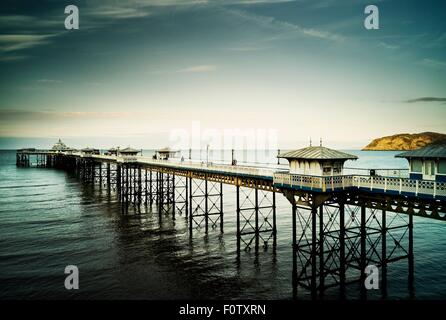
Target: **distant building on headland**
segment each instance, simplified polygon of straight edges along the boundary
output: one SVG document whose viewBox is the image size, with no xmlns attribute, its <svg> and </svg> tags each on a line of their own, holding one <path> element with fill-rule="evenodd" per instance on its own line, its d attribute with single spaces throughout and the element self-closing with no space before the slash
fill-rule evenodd
<svg viewBox="0 0 446 320">
<path fill-rule="evenodd" d="M 420 149 L 405 152 L 395 155 L 395 157 L 402 158 L 406 158 L 409 162 L 410 179 L 419 180 L 434 180 L 438 182 L 446 182 L 446 143 L 442 143 L 440 144 L 432 144 Z"/>
<path fill-rule="evenodd" d="M 322 176 L 328 176 L 343 175 L 343 168 L 345 161 L 358 159 L 357 156 L 331 149 L 323 147 L 321 142 L 321 146 L 311 146 L 304 148 L 283 153 L 278 155 L 278 158 L 283 158 L 288 160 L 290 165 L 290 173 L 293 174 L 305 175 Z"/>
</svg>

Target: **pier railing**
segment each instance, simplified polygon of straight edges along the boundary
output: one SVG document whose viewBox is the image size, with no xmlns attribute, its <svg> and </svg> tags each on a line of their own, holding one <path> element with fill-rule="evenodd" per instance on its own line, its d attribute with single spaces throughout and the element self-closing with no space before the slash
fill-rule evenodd
<svg viewBox="0 0 446 320">
<path fill-rule="evenodd" d="M 446 198 L 446 183 L 426 180 L 415 180 L 404 178 L 385 177 L 375 176 L 348 175 L 338 176 L 314 176 L 283 173 L 275 173 L 273 179 L 274 185 L 280 187 L 280 186 L 293 189 L 308 190 L 320 192 L 332 192 L 353 189 L 381 193 L 395 194 L 413 196 L 427 197 L 437 199 Z"/>
<path fill-rule="evenodd" d="M 208 163 L 204 162 L 184 161 L 161 160 L 150 157 L 136 156 L 121 156 L 99 155 L 79 155 L 79 156 L 112 161 L 123 163 L 134 163 L 151 165 L 182 169 L 191 170 L 195 169 L 201 171 L 213 172 L 230 174 L 241 175 L 246 175 L 258 177 L 262 177 L 273 180 L 273 174 L 278 170 L 273 168 L 256 167 L 232 165 L 227 165 Z"/>
</svg>

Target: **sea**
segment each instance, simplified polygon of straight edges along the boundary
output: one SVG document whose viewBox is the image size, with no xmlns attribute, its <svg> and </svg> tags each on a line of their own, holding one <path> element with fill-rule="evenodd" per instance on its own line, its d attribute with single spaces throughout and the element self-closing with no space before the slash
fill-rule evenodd
<svg viewBox="0 0 446 320">
<path fill-rule="evenodd" d="M 154 208 L 143 208 L 123 214 L 116 196 L 82 183 L 75 177 L 63 171 L 49 168 L 16 168 L 14 150 L 2 150 L 0 154 L 0 299 L 147 299 L 151 300 L 190 299 L 292 299 L 292 257 L 291 242 L 292 222 L 290 205 L 282 195 L 277 195 L 277 249 L 242 250 L 238 258 L 236 251 L 236 199 L 234 186 L 224 185 L 224 234 L 217 229 L 210 229 L 206 236 L 204 229 L 196 229 L 190 237 L 186 216 L 177 213 L 175 220 L 171 215 L 159 215 Z M 368 290 L 367 299 L 444 299 L 446 295 L 446 275 L 443 271 L 446 261 L 446 222 L 414 217 L 414 289 L 408 290 L 408 261 L 402 260 L 388 265 L 387 294 L 383 297 L 381 290 Z M 355 161 L 348 161 L 345 167 L 367 169 L 408 169 L 406 160 L 395 157 L 395 152 L 346 150 L 360 158 Z M 286 163 L 277 165 L 276 153 L 260 153 L 256 151 L 237 151 L 234 156 L 238 161 L 259 166 L 286 167 Z M 194 152 L 191 158 L 230 164 L 232 152 Z M 79 290 L 66 290 L 64 283 L 66 278 L 65 267 L 75 265 L 79 271 Z M 360 291 L 357 285 L 346 285 L 347 299 L 360 299 Z M 339 289 L 335 287 L 325 291 L 324 299 L 330 300 L 339 299 Z M 309 293 L 299 288 L 298 299 L 310 299 Z M 153 150 L 143 150 L 144 155 L 151 155 Z M 189 156 L 186 150 L 183 157 Z"/>
</svg>

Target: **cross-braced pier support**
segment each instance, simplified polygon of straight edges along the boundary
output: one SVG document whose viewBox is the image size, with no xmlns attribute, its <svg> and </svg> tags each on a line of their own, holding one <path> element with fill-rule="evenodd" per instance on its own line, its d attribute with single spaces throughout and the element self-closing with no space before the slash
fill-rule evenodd
<svg viewBox="0 0 446 320">
<path fill-rule="evenodd" d="M 359 201 L 352 203 L 341 197 L 334 199 L 321 199 L 316 196 L 307 195 L 296 197 L 287 197 L 292 203 L 293 245 L 293 295 L 296 299 L 300 287 L 310 291 L 312 299 L 321 298 L 326 290 L 333 287 L 339 287 L 339 293 L 341 298 L 345 296 L 346 285 L 356 282 L 360 283 L 362 298 L 366 293 L 365 287 L 366 271 L 368 266 L 374 266 L 379 269 L 380 279 L 379 287 L 383 296 L 387 295 L 387 272 L 388 264 L 404 259 L 408 259 L 409 279 L 409 289 L 413 284 L 413 253 L 412 216 L 384 210 L 385 204 L 378 206 L 374 203 L 366 201 Z"/>
<path fill-rule="evenodd" d="M 161 172 L 157 172 L 157 206 L 159 214 L 172 213 L 173 218 L 175 218 L 175 214 L 174 210 L 175 206 L 175 175 Z"/>
<path fill-rule="evenodd" d="M 258 188 L 251 188 L 236 186 L 237 206 L 237 252 L 239 255 L 242 245 L 246 251 L 251 249 L 253 242 L 256 252 L 259 248 L 260 241 L 265 249 L 271 240 L 273 241 L 273 250 L 276 246 L 276 203 L 275 192 L 266 191 Z"/>
<path fill-rule="evenodd" d="M 220 227 L 220 232 L 223 232 L 223 186 L 221 182 L 209 181 L 205 175 L 203 179 L 194 179 L 190 176 L 188 191 L 189 199 L 188 203 L 189 207 L 189 230 L 191 235 L 194 227 L 201 228 L 204 224 L 205 233 L 208 233 L 209 227 L 213 228 Z"/>
</svg>

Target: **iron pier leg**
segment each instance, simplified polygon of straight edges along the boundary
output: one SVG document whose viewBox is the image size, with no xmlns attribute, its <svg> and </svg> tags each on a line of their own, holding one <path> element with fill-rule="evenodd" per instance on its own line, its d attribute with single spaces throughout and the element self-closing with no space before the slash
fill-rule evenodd
<svg viewBox="0 0 446 320">
<path fill-rule="evenodd" d="M 149 201 L 151 208 L 152 206 L 154 201 L 152 200 L 154 200 L 153 189 L 153 172 L 151 169 L 149 174 L 150 180 L 149 190 L 150 198 L 150 203 Z"/>
<path fill-rule="evenodd" d="M 276 217 L 276 192 L 273 191 L 272 193 L 273 199 L 273 206 L 272 210 L 273 216 L 273 237 L 273 252 L 277 251 L 276 250 L 277 240 L 277 236 Z"/>
<path fill-rule="evenodd" d="M 223 218 L 224 220 L 223 213 L 223 185 L 224 184 L 220 183 L 220 232 L 223 233 Z"/>
<path fill-rule="evenodd" d="M 409 240 L 408 249 L 408 285 L 409 289 L 410 297 L 413 298 L 414 292 L 414 262 L 413 241 L 413 210 L 411 207 L 409 210 L 409 214 L 408 235 L 408 242 Z"/>
<path fill-rule="evenodd" d="M 320 205 L 319 210 L 319 297 L 322 298 L 324 293 L 325 278 L 324 253 L 324 219 L 323 217 L 324 209 L 323 205 Z"/>
<path fill-rule="evenodd" d="M 192 184 L 192 177 L 190 177 L 189 180 L 189 218 L 188 216 L 189 222 L 189 230 L 190 236 L 192 236 L 193 226 L 193 219 L 192 202 L 192 197 L 193 193 Z"/>
<path fill-rule="evenodd" d="M 208 205 L 208 183 L 207 176 L 205 176 L 205 211 L 205 232 L 207 235 L 208 231 L 209 218 Z"/>
<path fill-rule="evenodd" d="M 339 213 L 340 233 L 339 237 L 340 237 L 339 241 L 340 245 L 340 293 L 341 299 L 345 298 L 346 271 L 346 265 L 345 242 L 345 206 L 343 202 L 339 203 Z"/>
<path fill-rule="evenodd" d="M 297 226 L 296 222 L 297 207 L 295 203 L 293 203 L 292 206 L 292 259 L 292 263 L 293 267 L 292 276 L 293 298 L 293 299 L 297 299 L 297 251 L 296 253 L 297 247 L 297 238 L 296 240 L 297 233 L 297 229 L 296 231 Z"/>
<path fill-rule="evenodd" d="M 240 187 L 238 184 L 236 187 L 236 209 L 237 217 L 236 221 L 237 229 L 237 255 L 240 255 L 241 241 L 240 219 L 241 210 L 240 209 Z"/>
<path fill-rule="evenodd" d="M 102 188 L 102 162 L 99 162 L 99 186 L 101 190 Z"/>
<path fill-rule="evenodd" d="M 366 293 L 367 291 L 365 287 L 365 282 L 366 276 L 365 272 L 366 264 L 366 236 L 367 238 L 366 229 L 366 209 L 365 204 L 363 201 L 361 204 L 361 211 L 360 234 L 360 252 L 361 256 L 360 260 L 361 276 L 360 281 L 361 295 L 361 299 L 366 299 L 367 294 Z"/>
<path fill-rule="evenodd" d="M 107 192 L 109 195 L 111 192 L 111 170 L 110 166 L 111 167 L 110 163 L 107 163 Z"/>
<path fill-rule="evenodd" d="M 255 192 L 255 233 L 255 251 L 257 252 L 259 248 L 259 240 L 260 236 L 259 231 L 259 213 L 258 194 L 258 189 L 256 185 Z"/>
<path fill-rule="evenodd" d="M 117 164 L 116 171 L 116 188 L 118 196 L 118 200 L 121 202 L 122 201 L 122 197 L 121 190 L 122 190 L 121 185 L 122 181 L 121 178 L 122 168 L 120 164 Z"/>
<path fill-rule="evenodd" d="M 130 185 L 129 180 L 129 167 L 127 164 L 125 168 L 126 172 L 126 180 L 125 197 L 125 201 L 126 209 L 127 209 L 129 202 L 129 189 Z"/>
<path fill-rule="evenodd" d="M 138 167 L 138 206 L 140 206 L 142 202 L 142 171 L 141 167 Z"/>
<path fill-rule="evenodd" d="M 387 246 L 386 237 L 387 233 L 386 216 L 386 211 L 382 209 L 382 227 L 381 225 L 382 231 L 382 250 L 381 255 L 382 253 L 381 261 L 382 273 L 381 271 L 382 279 L 381 287 L 382 289 L 382 294 L 383 298 L 387 297 Z"/>
<path fill-rule="evenodd" d="M 171 184 L 171 191 L 169 193 L 169 197 L 171 198 L 172 206 L 172 219 L 175 220 L 175 210 L 176 206 L 175 197 L 175 175 L 172 175 Z"/>
<path fill-rule="evenodd" d="M 311 250 L 311 291 L 312 299 L 316 301 L 317 295 L 317 264 L 316 266 L 317 260 L 317 207 L 313 207 L 311 210 L 312 227 L 311 230 L 312 237 Z"/>
<path fill-rule="evenodd" d="M 146 207 L 148 204 L 148 176 L 147 169 L 145 169 L 145 178 L 144 183 L 145 181 L 144 188 L 144 203 Z"/>
<path fill-rule="evenodd" d="M 190 192 L 189 187 L 189 182 L 190 178 L 186 176 L 185 179 L 185 186 L 186 190 L 185 199 L 185 215 L 187 219 L 189 216 L 189 196 Z"/>
</svg>

